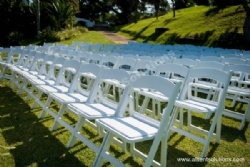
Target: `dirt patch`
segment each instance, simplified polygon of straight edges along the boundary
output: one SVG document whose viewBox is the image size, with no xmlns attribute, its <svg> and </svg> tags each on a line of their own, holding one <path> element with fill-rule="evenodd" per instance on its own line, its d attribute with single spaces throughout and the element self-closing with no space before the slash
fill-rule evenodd
<svg viewBox="0 0 250 167">
<path fill-rule="evenodd" d="M 101 33 L 106 36 L 106 37 L 114 42 L 114 43 L 119 44 L 126 44 L 130 41 L 133 41 L 128 38 L 123 36 L 116 33 L 111 32 L 107 31 L 98 31 Z"/>
</svg>

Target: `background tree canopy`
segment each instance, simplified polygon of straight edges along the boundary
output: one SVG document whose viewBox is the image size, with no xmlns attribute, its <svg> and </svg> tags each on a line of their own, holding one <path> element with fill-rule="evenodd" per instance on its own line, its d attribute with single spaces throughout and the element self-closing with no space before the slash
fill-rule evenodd
<svg viewBox="0 0 250 167">
<path fill-rule="evenodd" d="M 70 27 L 75 23 L 74 18 L 76 16 L 96 21 L 96 22 L 109 21 L 113 22 L 117 25 L 123 25 L 128 23 L 137 22 L 139 19 L 147 17 L 157 17 L 164 14 L 172 9 L 175 13 L 175 9 L 179 9 L 197 5 L 213 5 L 219 8 L 223 8 L 229 5 L 241 4 L 245 11 L 247 17 L 243 26 L 244 32 L 244 38 L 250 43 L 250 15 L 249 0 L 40 0 L 40 19 L 41 31 L 50 29 L 48 30 L 58 31 Z M 37 18 L 38 0 L 28 1 L 30 0 L 0 0 L 0 20 L 1 24 L 0 29 L 0 45 L 3 46 L 18 45 L 22 39 L 36 38 L 37 34 L 37 25 L 38 23 Z"/>
</svg>

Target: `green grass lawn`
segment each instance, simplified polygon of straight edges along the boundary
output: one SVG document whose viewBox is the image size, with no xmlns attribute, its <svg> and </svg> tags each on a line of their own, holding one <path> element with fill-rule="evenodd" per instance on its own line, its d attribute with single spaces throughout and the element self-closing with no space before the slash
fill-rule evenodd
<svg viewBox="0 0 250 167">
<path fill-rule="evenodd" d="M 161 16 L 157 19 L 156 18 L 152 18 L 140 20 L 136 23 L 129 24 L 125 26 L 120 27 L 117 32 L 130 38 L 137 41 L 154 43 L 169 44 L 180 44 L 189 43 L 198 45 L 213 46 L 223 45 L 222 43 L 218 43 L 219 40 L 226 40 L 228 46 L 237 47 L 242 47 L 237 45 L 235 39 L 230 38 L 227 40 L 223 38 L 230 37 L 241 36 L 243 32 L 243 27 L 245 19 L 245 12 L 241 6 L 233 6 L 218 10 L 217 8 L 205 6 L 196 6 L 188 8 L 179 10 L 176 11 L 176 16 L 174 19 L 171 11 L 165 15 Z M 155 34 L 155 28 L 165 28 L 169 29 L 164 33 L 160 34 Z M 235 42 L 235 45 L 230 43 L 231 42 Z"/>
<path fill-rule="evenodd" d="M 53 118 L 47 115 L 41 119 L 37 119 L 41 111 L 41 108 L 31 109 L 30 106 L 33 101 L 26 103 L 24 101 L 25 95 L 20 97 L 8 87 L 6 80 L 0 84 L 0 166 L 7 167 L 11 167 L 30 166 L 34 167 L 49 166 L 67 167 L 72 166 L 76 167 L 85 166 L 91 166 L 95 157 L 95 153 L 82 143 L 78 141 L 72 148 L 67 149 L 66 145 L 71 134 L 64 128 L 59 126 L 57 130 L 50 132 L 49 130 L 53 122 Z M 242 131 L 237 130 L 241 122 L 229 118 L 223 117 L 222 135 L 220 144 L 210 144 L 208 152 L 208 158 L 211 158 L 211 162 L 178 162 L 178 158 L 194 158 L 199 156 L 202 149 L 202 145 L 190 139 L 177 134 L 172 134 L 168 143 L 168 166 L 184 166 L 225 166 L 229 167 L 238 166 L 250 166 L 250 146 L 249 142 L 250 136 L 250 128 L 248 124 Z M 124 153 L 114 144 L 111 150 L 113 154 L 128 166 L 142 166 L 142 159 L 130 157 L 128 153 Z M 100 145 L 102 139 L 91 127 L 85 127 L 88 129 L 82 132 L 86 136 L 96 144 Z M 209 121 L 204 121 L 198 114 L 192 121 L 200 123 L 204 126 L 208 126 Z M 147 151 L 150 146 L 151 141 L 140 144 L 138 147 Z M 228 158 L 240 161 L 241 162 L 232 162 L 228 161 L 212 162 L 220 158 Z M 66 114 L 65 117 L 69 122 L 75 123 L 76 119 L 72 116 Z M 242 110 L 247 106 L 238 104 L 235 110 Z M 108 163 L 105 163 L 104 166 L 113 166 Z M 155 157 L 159 157 L 158 153 Z"/>
<path fill-rule="evenodd" d="M 24 102 L 25 95 L 20 97 L 7 86 L 7 82 L 0 83 L 0 167 L 22 167 L 26 166 L 35 167 L 71 167 L 91 166 L 95 157 L 95 153 L 82 143 L 78 141 L 72 148 L 67 149 L 66 145 L 69 139 L 70 133 L 65 128 L 61 127 L 51 133 L 49 130 L 53 122 L 53 118 L 47 115 L 42 119 L 37 119 L 41 111 L 41 108 L 31 109 L 30 106 L 32 101 L 28 103 Z M 177 158 L 194 158 L 199 156 L 202 149 L 202 145 L 188 138 L 176 134 L 172 134 L 168 143 L 168 166 L 184 167 L 201 166 L 225 166 L 229 167 L 240 166 L 250 166 L 250 129 L 248 123 L 242 131 L 237 130 L 241 122 L 229 118 L 223 117 L 221 144 L 210 144 L 207 156 L 214 159 L 210 162 L 178 162 Z M 70 44 L 74 41 L 82 41 L 96 43 L 113 43 L 96 31 L 91 31 L 82 36 L 79 36 L 63 43 Z M 113 154 L 128 166 L 142 166 L 142 160 L 132 157 L 127 153 L 123 153 L 118 147 L 113 145 L 111 150 Z M 83 133 L 99 146 L 103 139 L 93 130 L 89 126 Z M 206 126 L 208 125 L 209 121 L 205 121 L 198 115 L 193 120 Z M 152 142 L 148 141 L 138 146 L 144 150 L 147 150 Z M 66 115 L 67 120 L 74 123 L 76 122 L 75 118 L 68 115 Z M 240 111 L 247 106 L 238 104 L 235 110 Z M 231 158 L 232 161 L 223 161 L 223 158 Z M 113 166 L 108 163 L 105 163 L 104 166 Z M 221 161 L 217 162 L 215 160 L 221 158 Z M 231 162 L 238 160 L 241 162 Z M 156 157 L 160 157 L 158 153 Z"/>
<path fill-rule="evenodd" d="M 72 38 L 71 39 L 59 42 L 57 43 L 61 43 L 70 45 L 73 41 L 88 42 L 94 44 L 100 44 L 98 43 L 107 44 L 111 44 L 115 42 L 113 42 L 105 37 L 105 36 L 97 31 L 89 31 L 85 33 L 83 33 L 83 34 L 76 37 Z"/>
</svg>

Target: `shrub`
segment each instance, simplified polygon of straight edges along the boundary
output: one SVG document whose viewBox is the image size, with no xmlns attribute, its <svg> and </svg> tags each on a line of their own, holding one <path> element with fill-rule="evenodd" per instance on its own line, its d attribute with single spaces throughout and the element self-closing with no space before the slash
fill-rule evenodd
<svg viewBox="0 0 250 167">
<path fill-rule="evenodd" d="M 14 31 L 10 32 L 7 36 L 8 43 L 11 47 L 12 46 L 20 45 L 23 38 L 23 34 L 21 32 L 17 31 Z"/>
<path fill-rule="evenodd" d="M 60 41 L 60 38 L 58 36 L 56 31 L 54 31 L 49 27 L 45 28 L 42 32 L 39 33 L 38 38 L 41 42 L 45 43 L 43 42 L 55 42 Z"/>
<path fill-rule="evenodd" d="M 88 30 L 87 28 L 81 27 L 76 27 L 72 28 L 66 29 L 65 30 L 58 32 L 58 36 L 62 42 L 62 40 L 67 40 L 73 37 L 75 37 L 81 35 L 83 33 L 87 32 Z"/>
</svg>

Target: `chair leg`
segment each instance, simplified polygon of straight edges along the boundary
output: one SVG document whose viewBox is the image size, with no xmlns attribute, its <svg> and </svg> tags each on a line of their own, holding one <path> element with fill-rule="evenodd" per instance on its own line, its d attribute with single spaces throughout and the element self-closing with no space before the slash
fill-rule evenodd
<svg viewBox="0 0 250 167">
<path fill-rule="evenodd" d="M 38 103 L 38 100 L 39 102 L 43 94 L 43 92 L 39 90 L 39 91 L 33 103 L 31 109 L 32 107 L 32 109 L 37 107 Z M 41 107 L 43 107 L 42 105 Z"/>
<path fill-rule="evenodd" d="M 19 92 L 18 90 L 18 95 L 22 95 L 24 91 L 24 88 L 27 87 L 28 83 L 28 82 L 29 81 L 25 80 L 20 87 Z"/>
<path fill-rule="evenodd" d="M 183 128 L 183 120 L 184 120 L 183 116 L 184 112 L 183 113 L 183 108 L 180 108 L 179 113 L 179 125 L 182 130 Z"/>
<path fill-rule="evenodd" d="M 30 90 L 27 91 L 28 94 L 25 100 L 26 102 L 30 100 L 32 92 L 33 93 L 34 93 L 35 87 L 33 84 L 31 88 L 30 89 Z"/>
<path fill-rule="evenodd" d="M 249 112 L 250 108 L 250 103 L 247 103 L 247 106 L 243 117 L 241 122 L 239 130 L 242 130 L 244 128 L 246 121 L 249 122 L 250 122 L 250 110 Z"/>
<path fill-rule="evenodd" d="M 216 130 L 216 142 L 219 143 L 220 141 L 221 127 L 220 129 L 221 125 L 217 125 L 220 123 L 221 124 L 222 113 L 217 113 L 219 112 L 215 113 L 213 120 L 213 121 L 208 132 L 208 135 L 206 140 L 205 141 L 203 149 L 200 156 L 201 158 L 205 157 L 207 151 L 212 137 L 213 137 L 213 134 L 216 126 L 218 126 L 218 130 Z M 219 121 L 217 120 L 220 119 Z"/>
<path fill-rule="evenodd" d="M 38 118 L 39 118 L 39 119 L 44 117 L 46 113 L 46 108 L 49 107 L 52 101 L 52 98 L 48 97 L 47 101 L 46 102 L 44 107 L 43 108 L 43 109 L 40 114 Z"/>
<path fill-rule="evenodd" d="M 188 112 L 187 126 L 187 128 L 189 132 L 191 131 L 192 119 L 192 115 L 191 111 L 188 110 L 187 114 Z"/>
<path fill-rule="evenodd" d="M 67 144 L 67 148 L 69 148 L 73 146 L 76 140 L 75 134 L 78 133 L 79 130 L 81 129 L 85 122 L 85 118 L 84 118 L 80 116 L 79 117 L 77 123 L 71 135 L 69 142 Z"/>
<path fill-rule="evenodd" d="M 104 138 L 101 146 L 99 152 L 96 157 L 93 164 L 93 167 L 98 167 L 102 166 L 104 159 L 102 155 L 106 153 L 106 151 L 108 151 L 110 147 L 112 141 L 113 135 L 109 133 L 106 133 L 105 138 Z"/>
<path fill-rule="evenodd" d="M 66 110 L 66 108 L 67 104 L 62 104 L 58 113 L 50 130 L 51 131 L 53 131 L 57 129 L 58 127 L 58 123 L 59 125 L 58 119 L 62 119 L 61 118 Z"/>
</svg>

